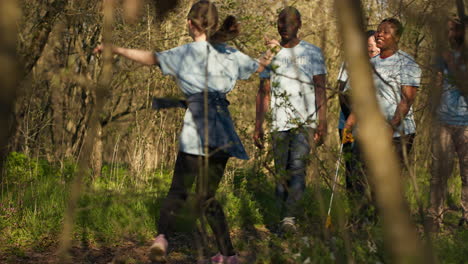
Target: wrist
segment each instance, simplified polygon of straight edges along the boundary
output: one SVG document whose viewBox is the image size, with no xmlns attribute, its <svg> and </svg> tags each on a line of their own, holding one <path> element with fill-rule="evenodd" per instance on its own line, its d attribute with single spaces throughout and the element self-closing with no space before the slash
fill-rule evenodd
<svg viewBox="0 0 468 264">
<path fill-rule="evenodd" d="M 277 45 L 275 45 L 268 50 L 274 55 L 276 55 L 281 49 L 281 47 Z"/>
<path fill-rule="evenodd" d="M 111 50 L 113 54 L 122 55 L 123 53 L 123 51 L 121 47 L 119 47 L 111 46 Z"/>
<path fill-rule="evenodd" d="M 392 120 L 389 122 L 388 123 L 392 129 L 396 130 L 397 129 L 398 129 L 400 122 L 398 121 Z"/>
</svg>

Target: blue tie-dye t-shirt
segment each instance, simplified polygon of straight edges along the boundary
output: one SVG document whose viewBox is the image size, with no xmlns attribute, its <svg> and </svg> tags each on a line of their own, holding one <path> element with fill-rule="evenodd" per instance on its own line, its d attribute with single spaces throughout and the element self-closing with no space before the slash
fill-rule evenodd
<svg viewBox="0 0 468 264">
<path fill-rule="evenodd" d="M 294 48 L 282 48 L 275 56 L 270 66 L 260 74 L 260 78 L 269 78 L 271 82 L 271 103 L 270 103 L 272 118 L 272 131 L 286 131 L 301 126 L 316 127 L 317 113 L 315 98 L 315 92 L 313 80 L 313 76 L 327 73 L 321 49 L 305 41 L 300 41 Z"/>
<path fill-rule="evenodd" d="M 438 111 L 439 119 L 444 123 L 451 125 L 457 125 L 468 126 L 468 98 L 461 93 L 460 89 L 456 86 L 454 73 L 450 70 L 447 63 L 440 57 L 437 62 L 437 67 L 439 71 L 443 74 L 443 85 L 442 94 L 440 99 L 440 103 Z M 452 52 L 451 55 L 455 61 L 460 59 L 461 53 L 459 52 Z M 467 68 L 465 64 L 458 64 L 459 70 L 466 73 L 467 72 Z"/>
<path fill-rule="evenodd" d="M 259 63 L 248 56 L 237 50 L 224 44 L 211 45 L 210 43 L 203 41 L 198 42 L 194 42 L 165 51 L 156 53 L 163 74 L 173 76 L 182 92 L 187 96 L 203 92 L 207 87 L 209 92 L 229 93 L 234 87 L 238 79 L 248 79 L 259 67 Z M 197 131 L 196 126 L 191 111 L 187 110 L 184 118 L 184 122 L 180 137 L 179 150 L 182 152 L 195 155 L 204 155 L 203 148 L 200 136 Z"/>
<path fill-rule="evenodd" d="M 421 70 L 419 66 L 409 54 L 399 50 L 391 56 L 386 58 L 382 58 L 378 56 L 372 58 L 371 62 L 375 70 L 374 77 L 377 99 L 380 109 L 387 121 L 390 121 L 394 117 L 396 109 L 402 98 L 402 94 L 401 90 L 402 86 L 411 86 L 418 87 L 420 86 Z M 409 111 L 402 121 L 400 126 L 394 134 L 393 137 L 399 137 L 400 135 L 399 131 L 403 131 L 404 134 L 410 134 L 415 133 L 416 128 L 412 106 Z"/>
</svg>

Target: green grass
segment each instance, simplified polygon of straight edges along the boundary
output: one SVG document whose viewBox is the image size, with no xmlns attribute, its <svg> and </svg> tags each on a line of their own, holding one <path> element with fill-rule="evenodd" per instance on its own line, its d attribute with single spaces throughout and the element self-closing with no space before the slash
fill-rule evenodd
<svg viewBox="0 0 468 264">
<path fill-rule="evenodd" d="M 324 228 L 325 215 L 331 191 L 324 185 L 308 187 L 299 205 L 300 215 L 300 229 L 295 237 L 279 237 L 268 231 L 279 222 L 279 212 L 274 199 L 274 184 L 271 176 L 253 167 L 241 169 L 230 167 L 216 195 L 224 207 L 229 224 L 233 230 L 235 247 L 241 251 L 255 252 L 257 263 L 344 263 L 351 257 L 355 263 L 387 263 L 391 260 L 385 244 L 381 225 L 365 225 L 358 229 L 344 225 L 346 219 L 353 211 L 344 195 L 338 191 L 332 211 L 332 221 L 334 225 L 331 231 Z M 70 190 L 70 184 L 76 171 L 75 163 L 51 164 L 39 159 L 32 159 L 20 153 L 12 153 L 8 158 L 6 176 L 1 184 L 0 209 L 0 253 L 21 257 L 33 252 L 47 251 L 57 243 L 62 226 L 63 214 Z M 129 240 L 141 245 L 147 243 L 155 234 L 160 205 L 168 190 L 171 178 L 171 171 L 156 171 L 145 176 L 146 181 L 138 180 L 125 165 L 112 164 L 104 167 L 100 178 L 87 181 L 78 206 L 73 235 L 74 243 L 84 247 L 103 246 L 112 247 Z M 459 212 L 450 212 L 447 216 L 447 227 L 433 240 L 436 256 L 444 263 L 463 263 L 468 255 L 468 230 L 456 228 Z M 421 197 L 416 197 L 413 186 L 406 188 L 406 195 L 412 209 L 416 214 L 417 198 L 427 205 L 428 193 L 428 174 L 422 172 L 417 182 Z M 175 221 L 182 231 L 191 231 L 194 227 L 190 200 Z M 457 189 L 461 184 L 456 180 L 452 180 L 450 188 Z"/>
<path fill-rule="evenodd" d="M 7 168 L 7 174 L 1 186 L 0 207 L 0 232 L 2 235 L 0 238 L 0 246 L 5 250 L 21 251 L 20 249 L 30 246 L 36 247 L 43 243 L 49 241 L 60 231 L 62 218 L 62 214 L 67 197 L 67 189 L 69 180 L 74 169 L 67 166 L 62 170 L 57 169 L 43 161 L 31 159 L 20 153 L 13 153 L 8 157 Z"/>
<path fill-rule="evenodd" d="M 70 183 L 76 170 L 74 165 L 70 163 L 63 168 L 43 161 L 30 159 L 21 153 L 11 153 L 7 163 L 7 174 L 1 187 L 0 210 L 0 251 L 18 254 L 29 248 L 43 248 L 51 245 L 56 242 L 61 231 L 64 212 L 70 190 Z M 145 242 L 154 234 L 159 205 L 167 190 L 170 178 L 167 173 L 155 173 L 150 182 L 144 185 L 133 181 L 129 171 L 123 167 L 112 168 L 105 167 L 101 178 L 85 184 L 86 188 L 79 201 L 74 232 L 75 239 L 85 244 L 98 244 L 102 243 L 110 245 L 119 242 L 128 237 Z"/>
</svg>

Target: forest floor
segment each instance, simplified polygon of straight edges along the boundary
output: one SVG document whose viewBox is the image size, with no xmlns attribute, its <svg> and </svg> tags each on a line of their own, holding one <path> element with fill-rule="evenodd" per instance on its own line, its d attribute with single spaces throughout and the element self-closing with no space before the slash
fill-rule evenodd
<svg viewBox="0 0 468 264">
<path fill-rule="evenodd" d="M 310 248 L 306 249 L 301 245 L 307 238 L 301 235 L 285 237 L 281 237 L 271 232 L 267 228 L 260 226 L 253 229 L 234 228 L 231 234 L 235 247 L 238 251 L 242 263 L 249 264 L 257 263 L 262 264 L 270 263 L 277 264 L 312 263 L 347 263 L 343 249 L 335 243 L 340 240 L 331 232 L 329 237 L 320 236 L 315 229 L 309 238 Z M 149 249 L 152 239 L 143 240 L 135 238 L 127 237 L 114 244 L 100 243 L 88 244 L 75 240 L 69 254 L 71 259 L 70 263 L 125 264 L 152 263 L 149 258 Z M 201 238 L 198 231 L 193 234 L 185 233 L 174 234 L 169 241 L 170 245 L 166 263 L 175 264 L 209 264 L 210 257 L 217 254 L 212 235 Z M 434 234 L 436 238 L 433 242 L 434 254 L 438 257 L 441 263 L 466 263 L 466 253 L 468 253 L 468 227 L 460 227 L 453 221 L 448 221 L 438 234 Z M 51 237 L 50 241 L 44 241 L 33 247 L 16 251 L 0 252 L 0 264 L 33 263 L 61 263 L 57 254 L 58 242 Z M 358 259 L 367 259 L 373 263 L 385 263 L 384 251 L 382 242 L 372 238 L 376 227 L 372 225 L 358 231 L 353 226 L 348 230 L 351 237 L 352 254 Z M 356 253 L 363 249 L 374 254 L 358 257 Z M 424 232 L 421 224 L 417 224 L 420 234 Z M 318 241 L 329 241 L 323 244 Z"/>
<path fill-rule="evenodd" d="M 149 248 L 152 242 L 141 243 L 135 239 L 128 238 L 126 242 L 111 246 L 77 245 L 73 246 L 69 253 L 71 259 L 70 263 L 124 264 L 153 263 L 149 258 Z M 209 264 L 209 257 L 215 254 L 204 253 L 207 256 L 198 257 L 196 244 L 201 244 L 196 242 L 194 237 L 186 234 L 177 234 L 170 241 L 170 247 L 166 263 L 175 264 Z M 39 249 L 31 249 L 20 254 L 7 254 L 0 252 L 0 263 L 11 264 L 21 263 L 40 264 L 59 263 L 59 259 L 57 253 L 57 242 L 52 242 L 47 247 Z M 255 248 L 248 250 L 243 250 L 238 252 L 242 263 L 255 263 L 256 259 Z M 258 241 L 263 241 L 269 238 L 270 235 L 267 229 L 258 229 L 254 232 L 258 237 Z M 239 232 L 233 232 L 233 239 L 239 239 L 239 236 L 245 236 Z M 249 240 L 255 239 L 252 235 Z M 209 248 L 215 248 L 211 244 Z M 80 244 L 78 241 L 74 244 Z"/>
<path fill-rule="evenodd" d="M 324 227 L 330 193 L 328 186 L 321 184 L 309 185 L 297 207 L 298 232 L 291 236 L 280 236 L 268 230 L 275 230 L 280 220 L 280 213 L 275 202 L 273 181 L 268 174 L 253 169 L 233 170 L 220 186 L 216 197 L 222 205 L 231 230 L 232 240 L 243 264 L 392 263 L 391 246 L 387 242 L 382 222 L 371 217 L 376 211 L 371 208 L 363 212 L 353 209 L 344 192 L 337 191 L 331 216 L 333 227 L 329 230 Z M 155 235 L 159 209 L 170 185 L 171 174 L 163 171 L 153 174 L 146 183 L 136 182 L 127 168 L 114 167 L 104 170 L 101 178 L 86 182 L 86 187 L 80 198 L 76 212 L 69 263 L 126 264 L 149 263 L 149 248 Z M 59 240 L 75 166 L 61 168 L 43 161 L 31 159 L 21 154 L 14 154 L 10 160 L 8 181 L 0 185 L 0 264 L 33 263 L 62 263 L 57 253 L 60 244 Z M 411 209 L 413 221 L 423 243 L 432 242 L 432 248 L 428 254 L 433 255 L 442 263 L 466 264 L 468 253 L 468 226 L 459 227 L 458 222 L 461 216 L 459 205 L 461 181 L 450 182 L 452 190 L 447 203 L 449 207 L 445 215 L 443 228 L 429 240 L 423 230 L 422 219 L 418 212 L 418 198 L 414 190 L 408 188 L 406 196 Z M 195 196 L 189 196 L 186 203 L 171 225 L 180 232 L 170 237 L 167 263 L 182 264 L 208 263 L 209 258 L 218 252 L 213 237 L 203 218 L 197 221 L 199 214 L 194 208 Z M 427 208 L 428 174 L 421 173 L 418 178 L 424 208 Z"/>
</svg>

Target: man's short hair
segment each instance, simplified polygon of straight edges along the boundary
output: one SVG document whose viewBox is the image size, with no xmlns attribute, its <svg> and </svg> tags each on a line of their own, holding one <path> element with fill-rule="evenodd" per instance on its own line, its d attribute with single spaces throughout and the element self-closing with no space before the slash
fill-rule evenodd
<svg viewBox="0 0 468 264">
<path fill-rule="evenodd" d="M 299 22 L 303 22 L 301 20 L 301 15 L 299 11 L 294 7 L 290 6 L 288 6 L 281 10 L 278 16 L 279 17 L 283 16 L 284 15 L 291 15 L 298 19 Z"/>
<path fill-rule="evenodd" d="M 392 24 L 395 29 L 395 34 L 396 32 L 397 37 L 401 37 L 403 33 L 404 29 L 403 26 L 399 20 L 395 18 L 386 18 L 382 20 L 380 24 L 387 22 L 388 23 Z"/>
</svg>

